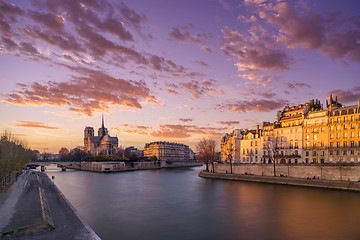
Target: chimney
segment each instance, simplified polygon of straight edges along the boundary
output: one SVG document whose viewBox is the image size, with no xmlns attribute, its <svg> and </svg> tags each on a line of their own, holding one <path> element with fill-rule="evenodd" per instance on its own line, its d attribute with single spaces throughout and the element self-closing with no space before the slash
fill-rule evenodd
<svg viewBox="0 0 360 240">
<path fill-rule="evenodd" d="M 358 102 L 358 108 L 360 108 L 360 99 Z"/>
<path fill-rule="evenodd" d="M 259 133 L 259 125 L 256 125 L 256 132 Z"/>
</svg>

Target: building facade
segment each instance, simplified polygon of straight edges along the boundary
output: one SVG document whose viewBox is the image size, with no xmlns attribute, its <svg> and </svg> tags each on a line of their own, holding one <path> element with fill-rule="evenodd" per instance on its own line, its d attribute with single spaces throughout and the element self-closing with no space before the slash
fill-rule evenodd
<svg viewBox="0 0 360 240">
<path fill-rule="evenodd" d="M 260 163 L 261 155 L 260 151 L 261 147 L 261 129 L 260 131 L 258 126 L 256 130 L 246 130 L 240 144 L 240 163 Z"/>
<path fill-rule="evenodd" d="M 194 152 L 187 145 L 162 141 L 157 141 L 159 142 L 153 142 L 145 144 L 144 149 L 144 157 L 152 158 L 150 157 L 155 156 L 156 156 L 158 160 L 163 161 L 193 161 L 194 159 Z"/>
<path fill-rule="evenodd" d="M 328 110 L 318 110 L 314 111 L 310 111 L 304 120 L 303 128 L 304 142 L 304 163 L 325 163 L 329 157 L 327 150 L 329 146 L 329 129 L 328 125 L 329 119 L 328 113 L 329 114 Z"/>
<path fill-rule="evenodd" d="M 244 131 L 240 129 L 235 129 L 234 131 L 229 134 L 225 134 L 222 139 L 221 142 L 221 159 L 224 161 L 228 162 L 230 161 L 229 156 L 231 156 L 231 160 L 233 163 L 238 162 L 240 162 L 240 141 L 243 137 Z"/>
<path fill-rule="evenodd" d="M 276 146 L 275 161 L 282 163 L 303 163 L 302 155 L 303 143 L 303 125 L 304 119 L 309 110 L 309 104 L 301 104 L 299 105 L 290 107 L 286 106 L 283 111 L 279 112 L 277 116 L 277 120 L 274 124 L 275 142 Z"/>
<path fill-rule="evenodd" d="M 329 112 L 329 147 L 328 149 L 329 161 L 337 163 L 341 162 L 348 163 L 360 163 L 360 100 L 357 106 L 330 107 Z"/>
<path fill-rule="evenodd" d="M 239 158 L 235 154 L 233 162 L 238 163 L 272 163 L 301 164 L 330 163 L 360 163 L 360 100 L 357 105 L 349 106 L 343 106 L 336 101 L 332 101 L 330 97 L 330 104 L 324 109 L 318 100 L 295 106 L 287 106 L 281 111 L 277 113 L 275 123 L 264 122 L 261 129 L 246 130 L 238 137 L 233 133 L 227 134 L 222 138 L 221 145 L 221 161 L 226 163 L 226 148 L 229 142 L 233 142 L 235 147 L 235 153 L 240 153 Z"/>
<path fill-rule="evenodd" d="M 102 125 L 98 130 L 98 136 L 95 136 L 93 127 L 86 126 L 84 132 L 84 150 L 91 153 L 96 156 L 97 155 L 112 156 L 117 152 L 118 148 L 118 138 L 116 137 L 111 137 L 108 132 L 107 128 L 105 128 L 104 123 L 104 119 L 102 116 Z"/>
</svg>

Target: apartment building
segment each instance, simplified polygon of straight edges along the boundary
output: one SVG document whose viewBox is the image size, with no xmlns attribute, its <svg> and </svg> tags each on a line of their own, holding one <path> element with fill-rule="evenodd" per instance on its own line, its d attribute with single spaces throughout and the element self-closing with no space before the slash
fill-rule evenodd
<svg viewBox="0 0 360 240">
<path fill-rule="evenodd" d="M 190 161 L 194 160 L 194 152 L 186 145 L 178 143 L 167 142 L 163 141 L 160 141 L 156 142 L 146 143 L 144 149 L 144 157 L 148 157 L 149 158 L 153 156 L 156 156 L 158 160 L 163 161 Z"/>
<path fill-rule="evenodd" d="M 229 156 L 232 156 L 232 160 L 231 160 L 233 163 L 240 162 L 240 141 L 243 137 L 245 131 L 240 129 L 236 129 L 231 132 L 232 133 L 226 134 L 224 135 L 221 141 L 221 159 L 226 162 L 230 162 Z"/>
<path fill-rule="evenodd" d="M 262 151 L 261 143 L 262 145 L 261 136 L 261 131 L 258 125 L 255 130 L 246 130 L 240 144 L 240 162 L 243 163 L 260 163 L 261 161 L 261 149 Z"/>
<path fill-rule="evenodd" d="M 242 133 L 241 138 L 237 138 L 235 146 L 235 153 L 241 153 L 234 158 L 234 162 L 243 163 L 272 163 L 274 160 L 276 163 L 297 164 L 303 163 L 307 164 L 324 163 L 360 163 L 360 100 L 357 105 L 349 106 L 344 106 L 336 102 L 331 100 L 329 105 L 324 109 L 318 100 L 295 106 L 287 106 L 281 111 L 277 113 L 275 123 L 263 122 L 262 129 L 247 130 Z M 221 158 L 224 163 L 226 159 L 223 150 L 233 133 L 224 136 L 222 142 L 222 151 Z"/>
<path fill-rule="evenodd" d="M 334 162 L 336 163 L 340 162 L 349 163 L 360 163 L 360 100 L 357 105 L 352 106 L 334 107 L 330 107 L 329 112 L 329 122 L 328 126 L 329 130 L 329 147 L 328 152 L 329 158 L 329 162 Z"/>
</svg>

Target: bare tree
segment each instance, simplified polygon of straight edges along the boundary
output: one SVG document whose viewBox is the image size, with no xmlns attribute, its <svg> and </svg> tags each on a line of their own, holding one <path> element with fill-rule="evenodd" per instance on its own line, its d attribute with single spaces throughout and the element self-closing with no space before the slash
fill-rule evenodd
<svg viewBox="0 0 360 240">
<path fill-rule="evenodd" d="M 233 157 L 235 150 L 235 148 L 233 142 L 230 140 L 226 147 L 225 152 L 226 160 L 230 162 L 230 172 L 232 175 L 233 171 L 232 164 Z"/>
<path fill-rule="evenodd" d="M 215 148 L 216 144 L 215 140 L 211 139 L 207 138 L 209 139 L 203 138 L 205 139 L 200 140 L 196 147 L 199 157 L 201 158 L 206 165 L 206 171 L 209 171 L 209 164 L 213 163 L 215 159 Z M 213 166 L 213 171 L 214 169 L 214 164 Z"/>
<path fill-rule="evenodd" d="M 277 141 L 276 137 L 268 137 L 268 138 L 265 144 L 265 148 L 268 152 L 269 159 L 273 164 L 274 172 L 274 176 L 276 176 L 276 163 L 275 159 L 276 155 Z"/>
</svg>

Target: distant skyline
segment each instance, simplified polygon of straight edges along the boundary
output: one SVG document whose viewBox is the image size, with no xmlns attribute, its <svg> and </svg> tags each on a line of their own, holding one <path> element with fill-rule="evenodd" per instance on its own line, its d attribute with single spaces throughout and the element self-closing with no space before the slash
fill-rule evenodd
<svg viewBox="0 0 360 240">
<path fill-rule="evenodd" d="M 276 112 L 286 105 L 298 105 L 317 98 L 324 104 L 330 94 L 338 96 L 339 102 L 348 105 L 356 104 L 360 97 L 360 2 L 356 0 L 282 1 L 245 0 L 241 1 L 219 0 L 176 1 L 156 0 L 119 1 L 89 0 L 80 1 L 68 0 L 56 1 L 44 0 L 16 1 L 0 0 L 0 130 L 10 130 L 16 136 L 25 140 L 32 149 L 57 153 L 61 147 L 72 148 L 83 145 L 83 133 L 85 126 L 101 127 L 101 113 L 105 115 L 105 125 L 109 130 L 111 136 L 118 136 L 120 145 L 124 147 L 133 146 L 142 149 L 145 143 L 155 141 L 179 142 L 188 145 L 194 150 L 197 143 L 202 137 L 211 137 L 219 141 L 222 135 L 236 128 L 253 128 L 264 121 L 274 121 Z"/>
</svg>

